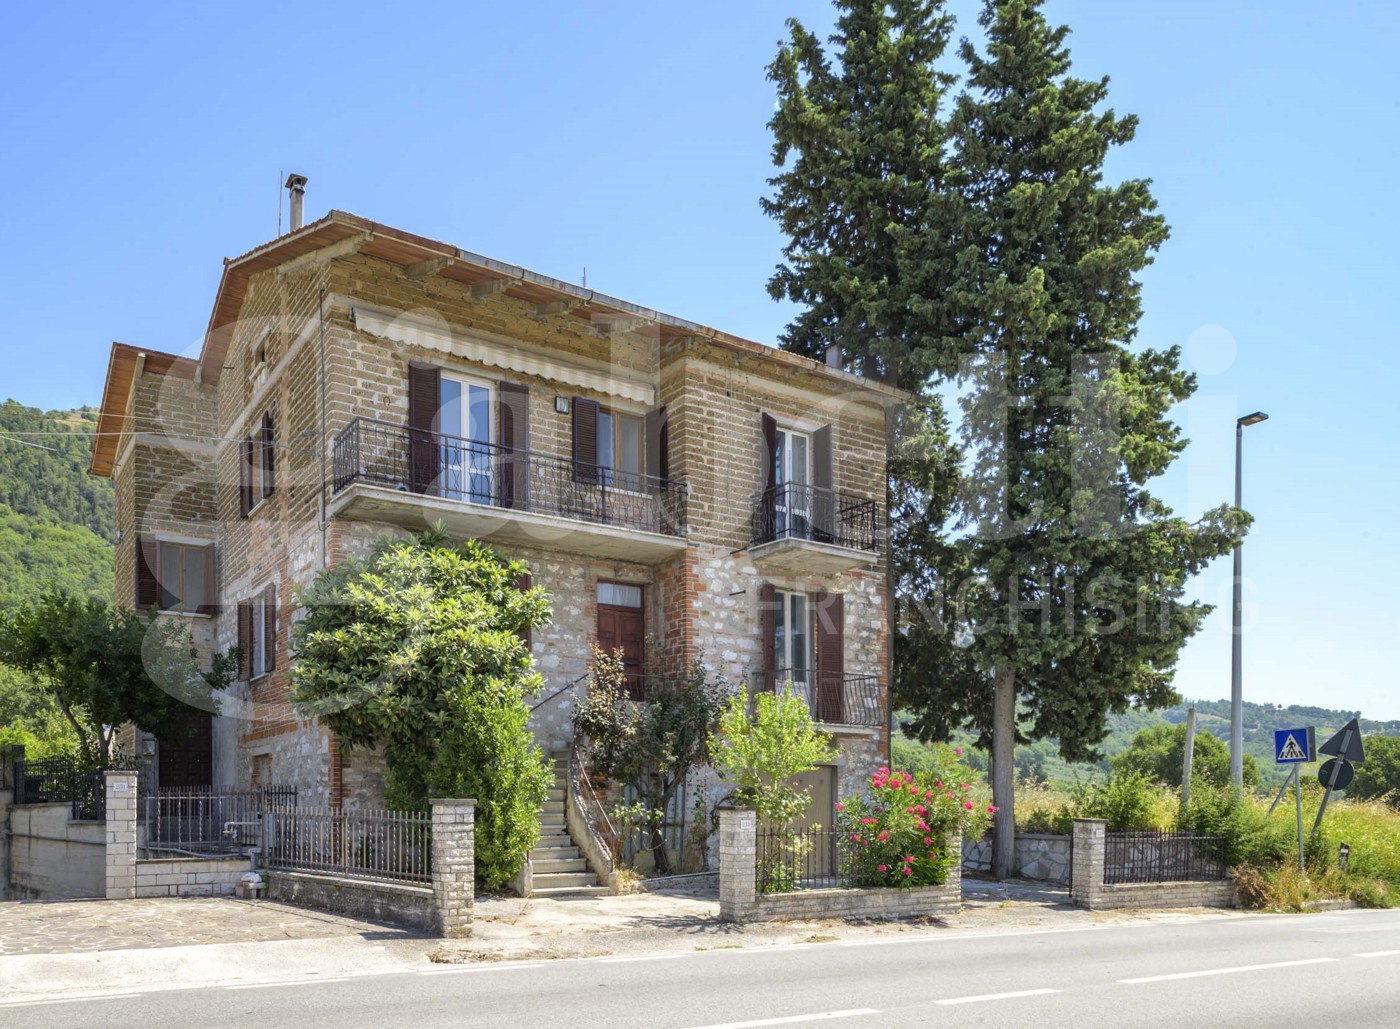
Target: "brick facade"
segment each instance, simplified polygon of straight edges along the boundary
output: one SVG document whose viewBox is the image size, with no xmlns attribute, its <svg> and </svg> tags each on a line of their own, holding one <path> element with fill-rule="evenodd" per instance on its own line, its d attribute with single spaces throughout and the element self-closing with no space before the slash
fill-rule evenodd
<svg viewBox="0 0 1400 1029">
<path fill-rule="evenodd" d="M 328 732 L 291 709 L 287 644 L 297 613 L 298 593 L 322 568 L 415 527 L 407 517 L 323 516 L 335 438 L 357 417 L 406 424 L 410 362 L 426 362 L 491 383 L 508 381 L 528 388 L 530 450 L 569 459 L 573 426 L 561 400 L 595 400 L 615 411 L 640 415 L 664 405 L 669 435 L 669 476 L 688 485 L 685 544 L 668 557 L 602 558 L 565 534 L 491 543 L 529 566 L 533 581 L 553 596 L 554 620 L 533 635 L 533 650 L 548 693 L 584 675 L 597 629 L 597 583 L 606 580 L 642 586 L 650 656 L 675 667 L 697 656 L 732 682 L 756 682 L 763 664 L 758 587 L 844 593 L 844 672 L 877 677 L 882 703 L 866 726 L 840 726 L 839 791 L 847 794 L 888 757 L 889 606 L 883 541 L 865 564 L 840 573 L 775 576 L 750 556 L 752 499 L 763 487 L 761 415 L 807 433 L 831 426 L 833 487 L 873 499 L 883 520 L 886 408 L 899 400 L 892 392 L 791 355 L 655 316 L 625 326 L 572 314 L 585 300 L 554 301 L 417 270 L 411 260 L 375 243 L 381 228 L 364 230 L 364 244 L 346 236 L 357 220 L 335 214 L 317 225 L 335 228 L 342 243 L 273 258 L 289 236 L 228 265 L 202 359 L 135 375 L 126 400 L 137 434 L 125 441 L 111 468 L 117 490 L 117 598 L 124 605 L 134 602 L 135 537 L 153 533 L 216 543 L 219 608 L 215 617 L 192 616 L 203 651 L 237 642 L 237 603 L 276 590 L 275 669 L 230 691 L 214 730 L 215 781 L 245 786 L 253 777 L 299 786 L 303 802 L 377 806 L 382 755 L 341 752 Z M 240 515 L 240 444 L 270 413 L 275 430 L 275 491 Z M 548 751 L 568 746 L 573 699 L 565 694 L 536 711 L 532 727 Z M 722 796 L 720 783 L 696 786 Z"/>
</svg>

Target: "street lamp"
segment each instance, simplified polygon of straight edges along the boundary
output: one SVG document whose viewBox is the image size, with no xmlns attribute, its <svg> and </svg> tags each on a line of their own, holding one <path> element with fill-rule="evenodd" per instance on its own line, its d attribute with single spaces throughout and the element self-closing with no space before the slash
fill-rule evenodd
<svg viewBox="0 0 1400 1029">
<path fill-rule="evenodd" d="M 1236 543 L 1233 553 L 1232 653 L 1231 710 L 1231 782 L 1233 791 L 1237 794 L 1242 793 L 1243 779 L 1243 738 L 1242 653 L 1242 543 Z M 1242 448 L 1243 428 L 1265 422 L 1269 416 L 1261 411 L 1237 418 L 1235 468 L 1235 508 L 1242 509 Z"/>
</svg>

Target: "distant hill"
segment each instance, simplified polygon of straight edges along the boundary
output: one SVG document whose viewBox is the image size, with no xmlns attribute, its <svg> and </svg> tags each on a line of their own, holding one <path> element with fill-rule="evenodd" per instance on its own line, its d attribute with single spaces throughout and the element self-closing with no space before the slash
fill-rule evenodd
<svg viewBox="0 0 1400 1029">
<path fill-rule="evenodd" d="M 0 607 L 9 607 L 52 586 L 111 598 L 113 585 L 112 546 L 115 497 L 111 481 L 87 474 L 97 416 L 95 409 L 46 412 L 9 400 L 0 405 Z"/>
</svg>

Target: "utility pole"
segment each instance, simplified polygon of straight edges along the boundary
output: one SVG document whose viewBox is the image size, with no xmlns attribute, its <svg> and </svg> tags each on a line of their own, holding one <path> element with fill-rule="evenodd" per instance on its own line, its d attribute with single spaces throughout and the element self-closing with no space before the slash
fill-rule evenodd
<svg viewBox="0 0 1400 1029">
<path fill-rule="evenodd" d="M 1194 705 L 1188 708 L 1186 722 L 1186 732 L 1183 759 L 1183 770 L 1181 792 L 1181 808 L 1183 813 L 1189 808 L 1194 756 L 1194 744 L 1196 732 L 1196 710 Z"/>
<path fill-rule="evenodd" d="M 1232 790 L 1237 797 L 1243 792 L 1243 738 L 1242 651 L 1242 541 L 1235 545 L 1233 558 L 1231 717 L 1231 733 L 1230 746 Z M 1244 428 L 1267 420 L 1269 416 L 1261 411 L 1237 419 L 1235 466 L 1235 509 L 1242 509 L 1242 440 Z"/>
</svg>

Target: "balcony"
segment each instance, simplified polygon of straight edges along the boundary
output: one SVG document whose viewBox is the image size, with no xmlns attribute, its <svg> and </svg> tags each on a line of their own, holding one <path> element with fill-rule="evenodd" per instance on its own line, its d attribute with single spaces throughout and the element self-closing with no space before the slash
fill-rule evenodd
<svg viewBox="0 0 1400 1029">
<path fill-rule="evenodd" d="M 877 513 L 874 500 L 831 489 L 790 483 L 771 488 L 758 495 L 753 507 L 750 556 L 766 574 L 834 574 L 873 566 L 876 562 Z"/>
<path fill-rule="evenodd" d="M 496 543 L 547 547 L 595 557 L 648 562 L 659 561 L 685 549 L 687 486 L 681 482 L 614 470 L 531 451 L 522 451 L 365 418 L 355 418 L 337 435 L 333 450 L 333 495 L 327 513 L 332 517 L 388 522 L 419 531 L 440 521 L 450 534 Z"/>
<path fill-rule="evenodd" d="M 820 672 L 813 669 L 780 669 L 773 672 L 764 685 L 768 692 L 787 691 L 804 700 L 814 721 L 825 724 L 882 728 L 885 723 L 884 706 L 877 676 L 839 674 Z"/>
</svg>

